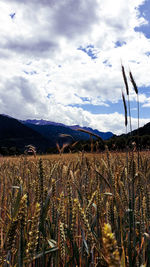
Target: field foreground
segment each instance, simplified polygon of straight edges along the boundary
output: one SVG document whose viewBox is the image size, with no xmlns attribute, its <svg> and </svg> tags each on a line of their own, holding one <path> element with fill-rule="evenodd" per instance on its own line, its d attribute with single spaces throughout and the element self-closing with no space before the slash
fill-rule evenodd
<svg viewBox="0 0 150 267">
<path fill-rule="evenodd" d="M 0 158 L 0 266 L 57 266 L 93 266 L 128 267 L 150 266 L 150 152 L 141 152 L 138 166 L 137 161 L 137 156 L 135 152 L 130 154 L 120 153 L 111 153 L 107 151 L 102 154 L 76 154 L 45 156 L 35 158 L 23 156 L 15 158 Z"/>
</svg>

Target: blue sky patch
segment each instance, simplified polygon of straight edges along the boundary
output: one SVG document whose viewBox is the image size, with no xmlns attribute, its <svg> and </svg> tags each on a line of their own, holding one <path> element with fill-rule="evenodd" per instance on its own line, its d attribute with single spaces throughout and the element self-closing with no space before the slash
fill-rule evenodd
<svg viewBox="0 0 150 267">
<path fill-rule="evenodd" d="M 94 50 L 94 46 L 93 45 L 89 45 L 85 47 L 85 48 L 81 46 L 78 48 L 76 49 L 79 50 L 80 50 L 87 54 L 87 55 L 92 58 L 90 59 L 94 59 L 93 60 L 97 58 L 96 54 Z"/>
<path fill-rule="evenodd" d="M 34 75 L 38 73 L 35 71 L 31 71 L 29 72 L 24 70 L 24 73 L 28 75 Z"/>
<path fill-rule="evenodd" d="M 144 4 L 139 7 L 140 16 L 144 17 L 147 21 L 149 23 L 139 26 L 141 27 L 136 27 L 133 29 L 137 32 L 143 32 L 146 37 L 146 38 L 150 38 L 150 1 L 148 0 L 144 2 Z"/>
<path fill-rule="evenodd" d="M 88 103 L 90 99 L 87 97 L 81 97 L 79 98 L 85 102 L 87 102 L 88 100 Z"/>
<path fill-rule="evenodd" d="M 102 105 L 94 105 L 90 103 L 89 98 L 83 97 L 82 96 L 82 100 L 85 101 L 89 101 L 89 103 L 81 104 L 71 104 L 68 106 L 80 108 L 93 114 L 111 114 L 117 112 L 121 114 L 124 114 L 124 108 L 122 100 L 120 100 L 116 103 L 117 102 L 113 103 L 109 101 L 108 100 L 105 104 L 109 105 L 108 106 Z M 133 118 L 137 118 L 137 102 L 135 101 L 130 101 L 131 115 Z M 149 114 L 147 111 L 147 107 L 144 107 L 143 109 L 143 103 L 140 103 L 140 117 L 145 118 L 145 119 L 149 118 Z M 143 88 L 139 88 L 140 93 L 145 93 L 145 88 L 141 87 Z M 147 88 L 147 90 L 150 89 L 150 88 Z"/>
<path fill-rule="evenodd" d="M 50 99 L 52 95 L 52 94 L 49 93 L 47 96 L 48 99 Z"/>
<path fill-rule="evenodd" d="M 121 47 L 127 43 L 123 41 L 121 42 L 122 41 L 117 41 L 115 44 L 116 49 L 117 47 Z"/>
<path fill-rule="evenodd" d="M 110 61 L 106 60 L 102 62 L 104 63 L 103 64 L 107 66 L 108 67 L 112 67 L 112 65 L 108 62 Z"/>
<path fill-rule="evenodd" d="M 146 55 L 149 56 L 150 56 L 150 52 L 146 52 Z"/>
<path fill-rule="evenodd" d="M 15 18 L 16 13 L 15 12 L 8 15 L 10 16 L 12 20 Z"/>
</svg>

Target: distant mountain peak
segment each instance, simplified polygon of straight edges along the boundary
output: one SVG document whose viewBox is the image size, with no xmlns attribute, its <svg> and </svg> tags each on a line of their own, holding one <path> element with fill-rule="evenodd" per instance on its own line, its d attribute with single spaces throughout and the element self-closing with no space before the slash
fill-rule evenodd
<svg viewBox="0 0 150 267">
<path fill-rule="evenodd" d="M 41 119 L 40 120 L 34 119 L 28 119 L 24 121 L 21 122 L 25 123 L 23 122 L 32 124 L 37 125 L 48 125 L 63 126 L 67 126 L 61 123 L 58 123 L 54 122 Z"/>
<path fill-rule="evenodd" d="M 99 130 L 90 128 L 91 127 L 82 127 L 79 125 L 75 125 L 69 126 L 61 123 L 51 122 L 53 121 L 42 120 L 44 119 L 39 120 L 33 119 L 34 120 L 29 119 L 25 121 L 22 122 L 26 124 L 26 123 L 34 125 L 41 126 L 47 125 L 52 126 L 61 126 L 66 128 L 71 129 L 75 131 L 79 128 L 82 129 L 90 131 L 90 132 L 95 134 L 99 136 L 104 140 L 106 140 L 110 138 L 114 135 L 112 132 L 100 132 Z"/>
</svg>

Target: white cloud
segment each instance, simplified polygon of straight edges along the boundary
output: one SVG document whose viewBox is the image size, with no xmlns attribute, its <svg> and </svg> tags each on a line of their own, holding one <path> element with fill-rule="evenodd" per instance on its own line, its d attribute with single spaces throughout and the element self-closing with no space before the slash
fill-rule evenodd
<svg viewBox="0 0 150 267">
<path fill-rule="evenodd" d="M 121 71 L 121 60 L 126 67 L 127 75 L 130 68 L 138 86 L 150 86 L 150 78 L 149 74 L 150 56 L 145 53 L 150 52 L 150 40 L 146 38 L 143 33 L 134 32 L 134 27 L 147 23 L 144 18 L 139 15 L 138 7 L 145 1 L 141 0 L 116 0 L 112 2 L 111 0 L 86 0 L 81 1 L 77 0 L 46 1 L 34 0 L 27 1 L 13 0 L 2 0 L 0 4 L 1 11 L 0 24 L 0 64 L 1 68 L 0 81 L 0 92 L 1 112 L 19 118 L 44 118 L 49 120 L 62 122 L 68 124 L 79 124 L 96 128 L 100 130 L 106 131 L 110 130 L 116 133 L 123 131 L 124 127 L 124 115 L 118 113 L 98 115 L 86 111 L 82 108 L 82 104 L 103 105 L 108 107 L 108 102 L 117 103 L 121 98 L 121 90 L 124 86 Z M 140 101 L 144 107 L 149 107 L 150 100 L 146 93 L 140 93 Z M 89 45 L 94 45 L 90 48 L 97 58 L 93 59 L 84 51 L 77 49 L 80 47 L 84 48 Z M 130 83 L 131 100 L 135 101 L 136 97 Z M 15 13 L 13 18 L 9 15 Z M 116 46 L 119 41 L 120 47 Z M 147 121 L 143 119 L 142 124 Z"/>
</svg>

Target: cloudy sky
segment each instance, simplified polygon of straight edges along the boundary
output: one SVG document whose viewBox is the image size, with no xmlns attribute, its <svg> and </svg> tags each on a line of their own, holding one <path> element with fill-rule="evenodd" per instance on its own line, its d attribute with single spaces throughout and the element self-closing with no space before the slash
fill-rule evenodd
<svg viewBox="0 0 150 267">
<path fill-rule="evenodd" d="M 121 90 L 125 91 L 121 70 L 121 61 L 124 66 L 127 74 L 131 70 L 139 89 L 140 109 L 140 126 L 150 121 L 150 0 L 45 0 L 0 0 L 0 109 L 0 114 L 6 114 L 19 119 L 44 119 L 71 125 L 77 124 L 119 134 L 125 131 L 124 122 L 124 111 L 122 101 Z M 130 86 L 131 112 L 133 129 L 137 127 L 137 111 L 136 96 L 129 80 Z"/>
</svg>

